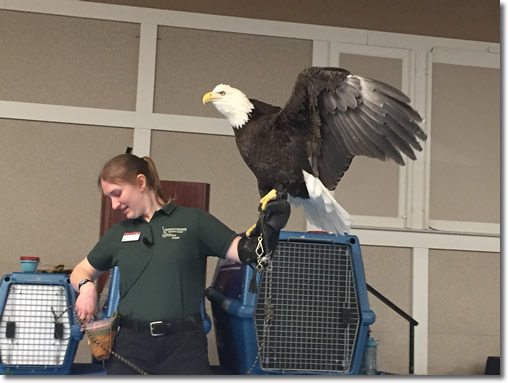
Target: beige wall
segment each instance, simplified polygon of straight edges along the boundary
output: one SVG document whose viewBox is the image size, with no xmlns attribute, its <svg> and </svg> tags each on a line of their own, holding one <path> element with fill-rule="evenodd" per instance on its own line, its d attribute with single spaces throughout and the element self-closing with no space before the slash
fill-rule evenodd
<svg viewBox="0 0 508 383">
<path fill-rule="evenodd" d="M 90 19 L 7 11 L 0 11 L 0 52 L 2 52 L 0 63 L 0 99 L 5 100 L 127 110 L 135 110 L 139 41 L 139 25 Z"/>
<path fill-rule="evenodd" d="M 202 106 L 202 95 L 211 90 L 220 83 L 226 83 L 243 91 L 250 97 L 259 98 L 275 105 L 283 104 L 291 92 L 295 77 L 302 70 L 312 64 L 312 40 L 307 40 L 280 38 L 273 37 L 169 27 L 159 27 L 158 36 L 154 112 L 197 116 L 218 117 L 218 112 L 210 105 Z"/>
<path fill-rule="evenodd" d="M 411 249 L 403 248 L 394 248 L 374 246 L 362 246 L 362 255 L 364 263 L 366 282 L 388 298 L 407 313 L 411 313 L 412 299 L 412 262 Z M 368 294 L 369 303 L 376 316 L 376 321 L 371 327 L 372 335 L 378 343 L 378 357 L 377 362 L 379 370 L 402 375 L 408 374 L 409 368 L 409 323 L 383 303 L 376 296 Z"/>
<path fill-rule="evenodd" d="M 0 260 L 0 269 L 4 274 L 19 270 L 19 255 L 38 255 L 42 258 L 41 269 L 63 263 L 70 268 L 85 255 L 98 238 L 100 198 L 95 179 L 104 161 L 133 145 L 133 130 L 98 126 L 0 119 L 0 159 L 5 165 L 0 173 L 10 186 L 0 189 L 0 211 L 7 219 L 0 221 L 0 238 L 5 245 Z M 42 103 L 130 111 L 135 110 L 140 31 L 138 24 L 0 10 L 0 100 Z M 435 65 L 434 78 L 432 133 L 431 218 L 499 223 L 499 133 L 499 70 L 442 65 Z M 155 113 L 218 117 L 214 108 L 201 106 L 201 95 L 220 82 L 229 82 L 253 96 L 280 105 L 289 93 L 297 71 L 312 63 L 312 41 L 159 26 L 154 105 Z M 429 275 L 429 374 L 479 374 L 487 356 L 500 353 L 498 253 L 432 251 Z M 327 2 L 292 2 L 291 13 L 284 12 L 285 2 L 271 2 L 269 8 L 253 3 L 217 1 L 212 3 L 190 1 L 175 5 L 171 9 L 379 30 L 499 42 L 499 8 L 488 3 L 462 2 L 451 11 L 441 12 L 442 3 L 432 2 L 424 9 L 414 2 L 391 2 L 378 9 L 378 2 L 352 2 L 337 11 Z M 257 195 L 255 180 L 238 155 L 233 137 L 154 130 L 151 134 L 151 155 L 157 164 L 162 179 L 209 182 L 211 186 L 210 211 L 235 230 L 242 231 L 255 220 Z M 352 214 L 392 217 L 397 215 L 399 168 L 393 164 L 356 158 L 335 195 Z M 411 248 L 362 246 L 367 281 L 411 314 L 413 274 Z M 379 341 L 379 368 L 393 373 L 407 374 L 408 324 L 369 295 L 377 320 L 372 330 Z M 355 73 L 380 79 L 401 88 L 401 60 L 353 54 L 340 54 L 341 67 L 355 68 Z M 287 230 L 304 231 L 306 226 L 302 210 L 294 209 Z M 465 356 L 454 354 L 452 346 L 464 347 L 469 344 L 476 348 Z M 213 332 L 209 338 L 211 363 L 218 364 Z M 82 341 L 76 361 L 90 361 L 86 345 Z M 209 260 L 208 285 L 216 260 Z M 490 330 L 482 330 L 486 310 Z M 162 3 L 154 0 L 143 4 L 159 8 Z M 483 97 L 467 98 L 472 89 Z M 479 133 L 476 126 L 480 123 L 487 128 Z M 19 241 L 20 232 L 30 234 Z M 474 188 L 468 175 L 474 174 Z M 460 176 L 460 184 L 450 174 Z M 467 22 L 474 14 L 475 23 Z M 51 230 L 51 237 L 42 228 Z"/>
<path fill-rule="evenodd" d="M 494 1 L 460 0 L 428 0 L 424 2 L 413 0 L 385 0 L 381 1 L 363 0 L 350 1 L 344 0 L 315 0 L 311 4 L 303 0 L 280 0 L 276 1 L 264 0 L 249 2 L 230 0 L 216 0 L 212 2 L 193 0 L 178 2 L 168 2 L 164 0 L 86 0 L 95 2 L 136 6 L 220 15 L 283 21 L 310 24 L 334 26 L 390 32 L 471 40 L 500 42 L 500 4 Z"/>
<path fill-rule="evenodd" d="M 430 219 L 489 222 L 500 223 L 500 176 L 501 172 L 500 109 L 500 83 L 499 70 L 494 69 L 444 64 L 434 64 L 433 69 L 432 128 L 431 165 Z"/>
<path fill-rule="evenodd" d="M 500 337 L 501 327 L 501 296 L 500 287 L 501 277 L 500 254 L 434 250 L 430 256 L 429 329 L 429 362 L 429 373 L 436 375 L 478 375 L 483 374 L 487 357 L 491 355 L 501 355 L 501 341 Z M 460 364 L 457 364 L 457 353 L 460 353 Z"/>
</svg>

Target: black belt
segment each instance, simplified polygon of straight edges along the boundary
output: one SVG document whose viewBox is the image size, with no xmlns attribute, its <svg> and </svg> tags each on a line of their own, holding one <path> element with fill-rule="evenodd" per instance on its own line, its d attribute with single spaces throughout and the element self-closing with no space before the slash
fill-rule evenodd
<svg viewBox="0 0 508 383">
<path fill-rule="evenodd" d="M 154 321 L 150 322 L 146 321 L 131 320 L 121 316 L 120 319 L 120 327 L 134 330 L 141 333 L 147 333 L 153 336 L 161 336 L 188 330 L 195 330 L 202 327 L 202 321 L 201 314 L 196 314 L 183 319 L 167 321 Z"/>
</svg>

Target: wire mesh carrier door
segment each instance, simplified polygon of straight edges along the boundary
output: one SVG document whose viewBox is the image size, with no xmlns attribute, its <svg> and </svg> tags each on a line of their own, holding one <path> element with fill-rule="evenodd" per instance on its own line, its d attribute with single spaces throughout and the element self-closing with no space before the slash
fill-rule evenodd
<svg viewBox="0 0 508 383">
<path fill-rule="evenodd" d="M 326 234 L 309 234 L 293 236 L 291 232 L 283 232 L 273 259 L 272 266 L 262 274 L 254 315 L 260 368 L 265 371 L 274 371 L 304 373 L 357 373 L 361 360 L 360 354 L 363 350 L 363 344 L 358 340 L 366 338 L 366 329 L 374 320 L 373 314 L 368 307 L 368 303 L 362 261 L 356 236 L 334 236 Z"/>
<path fill-rule="evenodd" d="M 0 286 L 0 307 L 1 311 L 0 328 L 0 373 L 5 374 L 69 374 L 78 343 L 83 336 L 79 324 L 73 319 L 72 308 L 76 295 L 67 274 L 13 273 L 3 276 Z"/>
</svg>

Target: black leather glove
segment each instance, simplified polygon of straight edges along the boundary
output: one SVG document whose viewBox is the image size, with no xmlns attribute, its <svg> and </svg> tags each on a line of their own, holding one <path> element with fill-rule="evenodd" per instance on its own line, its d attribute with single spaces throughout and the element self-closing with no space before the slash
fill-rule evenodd
<svg viewBox="0 0 508 383">
<path fill-rule="evenodd" d="M 277 246 L 279 237 L 280 230 L 285 227 L 289 218 L 291 209 L 289 204 L 285 198 L 277 197 L 278 198 L 267 203 L 265 210 L 261 211 L 256 225 L 248 238 L 245 234 L 238 243 L 238 254 L 242 263 L 249 264 L 254 263 L 259 268 L 264 268 L 270 260 Z M 262 241 L 259 240 L 260 234 L 262 234 Z M 258 262 L 258 255 L 260 258 L 260 265 Z"/>
</svg>

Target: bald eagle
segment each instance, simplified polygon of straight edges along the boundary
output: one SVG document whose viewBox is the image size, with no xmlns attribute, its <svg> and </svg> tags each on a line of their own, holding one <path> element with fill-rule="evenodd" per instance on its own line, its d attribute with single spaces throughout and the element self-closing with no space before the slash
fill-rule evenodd
<svg viewBox="0 0 508 383">
<path fill-rule="evenodd" d="M 416 160 L 415 151 L 423 150 L 418 140 L 424 141 L 428 137 L 418 124 L 422 122 L 420 115 L 409 105 L 410 99 L 400 91 L 383 82 L 358 76 L 339 68 L 309 67 L 299 74 L 289 99 L 282 108 L 249 98 L 239 90 L 224 84 L 217 85 L 213 90 L 203 96 L 203 104 L 210 102 L 224 115 L 232 126 L 240 154 L 257 179 L 259 192 L 262 197 L 272 190 L 288 193 L 290 202 L 296 206 L 303 204 L 308 221 L 327 232 L 341 234 L 350 230 L 351 222 L 349 214 L 335 200 L 332 193 L 355 157 L 361 155 L 382 160 L 392 160 L 401 165 L 405 164 L 402 153 L 411 159 Z"/>
</svg>

